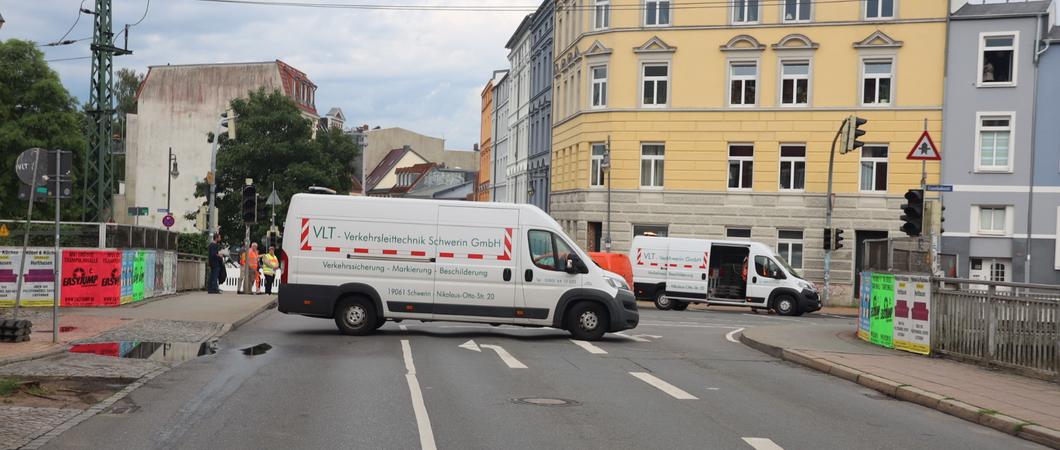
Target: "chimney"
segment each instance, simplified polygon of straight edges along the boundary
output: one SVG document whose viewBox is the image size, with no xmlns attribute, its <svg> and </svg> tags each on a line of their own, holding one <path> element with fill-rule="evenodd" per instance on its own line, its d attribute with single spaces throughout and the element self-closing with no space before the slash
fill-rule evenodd
<svg viewBox="0 0 1060 450">
<path fill-rule="evenodd" d="M 473 150 L 474 152 L 478 152 L 480 151 L 478 142 L 473 145 Z"/>
<path fill-rule="evenodd" d="M 405 144 L 402 148 L 407 151 L 412 149 L 411 148 L 409 145 Z"/>
</svg>

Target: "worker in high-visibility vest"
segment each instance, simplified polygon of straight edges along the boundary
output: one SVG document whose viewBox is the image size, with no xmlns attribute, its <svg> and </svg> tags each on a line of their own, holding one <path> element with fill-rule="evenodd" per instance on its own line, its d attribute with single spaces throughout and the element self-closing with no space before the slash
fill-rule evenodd
<svg viewBox="0 0 1060 450">
<path fill-rule="evenodd" d="M 261 278 L 258 271 L 260 266 L 260 257 L 258 249 L 258 245 L 256 242 L 251 244 L 251 246 L 246 255 L 246 263 L 249 269 L 249 276 L 253 278 L 254 282 L 253 293 L 260 293 L 261 287 Z"/>
<path fill-rule="evenodd" d="M 267 254 L 262 256 L 262 270 L 265 280 L 265 295 L 271 295 L 271 290 L 275 277 L 276 271 L 279 267 L 279 261 L 275 254 L 275 246 L 269 246 Z"/>
</svg>

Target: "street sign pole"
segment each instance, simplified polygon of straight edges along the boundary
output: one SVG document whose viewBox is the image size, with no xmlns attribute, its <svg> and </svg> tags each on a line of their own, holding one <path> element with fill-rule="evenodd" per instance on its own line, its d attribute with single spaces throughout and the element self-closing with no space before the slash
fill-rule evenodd
<svg viewBox="0 0 1060 450">
<path fill-rule="evenodd" d="M 62 259 L 60 251 L 60 209 L 62 193 L 61 185 L 62 177 L 62 151 L 57 149 L 54 153 L 55 157 L 55 188 L 53 193 L 55 200 L 55 233 L 54 250 L 55 254 L 53 259 L 55 295 L 52 314 L 53 324 L 52 342 L 55 343 L 59 342 L 60 327 L 59 324 L 59 304 L 61 300 L 61 290 L 62 286 L 61 279 L 61 265 Z"/>
<path fill-rule="evenodd" d="M 18 319 L 20 308 L 21 297 L 25 268 L 26 255 L 30 233 L 31 220 L 36 190 L 36 181 L 38 172 L 40 149 L 35 148 L 26 151 L 32 150 L 34 154 L 32 176 L 30 186 L 29 202 L 20 263 L 17 281 L 16 294 L 14 309 L 14 319 Z"/>
<path fill-rule="evenodd" d="M 607 146 L 605 150 L 605 156 L 607 159 L 607 166 L 605 169 L 605 173 L 607 177 L 607 228 L 605 240 L 605 251 L 610 253 L 612 246 L 611 223 L 611 163 L 610 159 L 611 157 L 611 140 L 610 135 L 608 137 Z"/>
<path fill-rule="evenodd" d="M 833 204 L 832 198 L 833 192 L 833 176 L 835 145 L 846 127 L 853 127 L 848 117 L 842 123 L 833 140 L 830 153 L 827 182 L 826 209 L 826 220 L 825 229 L 831 232 L 832 228 Z M 822 293 L 822 305 L 826 306 L 830 306 L 830 280 L 831 256 L 833 249 L 833 245 L 826 245 L 824 260 L 824 288 Z M 849 129 L 848 132 L 853 133 L 854 129 Z"/>
</svg>

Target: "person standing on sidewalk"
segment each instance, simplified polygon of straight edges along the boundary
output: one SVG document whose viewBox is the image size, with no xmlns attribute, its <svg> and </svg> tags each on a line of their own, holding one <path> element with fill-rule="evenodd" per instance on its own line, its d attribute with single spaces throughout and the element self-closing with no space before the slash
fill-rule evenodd
<svg viewBox="0 0 1060 450">
<path fill-rule="evenodd" d="M 246 256 L 246 263 L 249 269 L 249 276 L 253 277 L 253 288 L 252 293 L 256 294 L 260 293 L 261 287 L 261 277 L 259 276 L 260 260 L 260 255 L 258 249 L 258 244 L 255 242 L 251 244 Z"/>
<path fill-rule="evenodd" d="M 208 252 L 210 273 L 208 281 L 208 294 L 220 294 L 219 283 L 220 274 L 223 269 L 223 260 L 219 253 L 220 249 L 220 241 L 221 237 L 220 233 L 216 233 L 213 240 L 208 247 Z"/>
<path fill-rule="evenodd" d="M 262 256 L 262 270 L 265 280 L 265 295 L 271 295 L 272 291 L 272 287 L 275 277 L 275 271 L 279 266 L 279 262 L 275 254 L 275 246 L 269 246 L 267 254 Z"/>
</svg>

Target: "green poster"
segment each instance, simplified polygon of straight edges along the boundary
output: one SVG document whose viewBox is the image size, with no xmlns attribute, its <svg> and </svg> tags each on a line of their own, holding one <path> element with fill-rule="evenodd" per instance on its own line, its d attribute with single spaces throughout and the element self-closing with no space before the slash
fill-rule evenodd
<svg viewBox="0 0 1060 450">
<path fill-rule="evenodd" d="M 133 302 L 144 300 L 144 291 L 146 255 L 144 251 L 136 251 L 133 266 Z"/>
<path fill-rule="evenodd" d="M 871 278 L 870 337 L 871 343 L 893 349 L 893 328 L 895 297 L 895 276 L 891 274 L 872 273 Z"/>
</svg>

